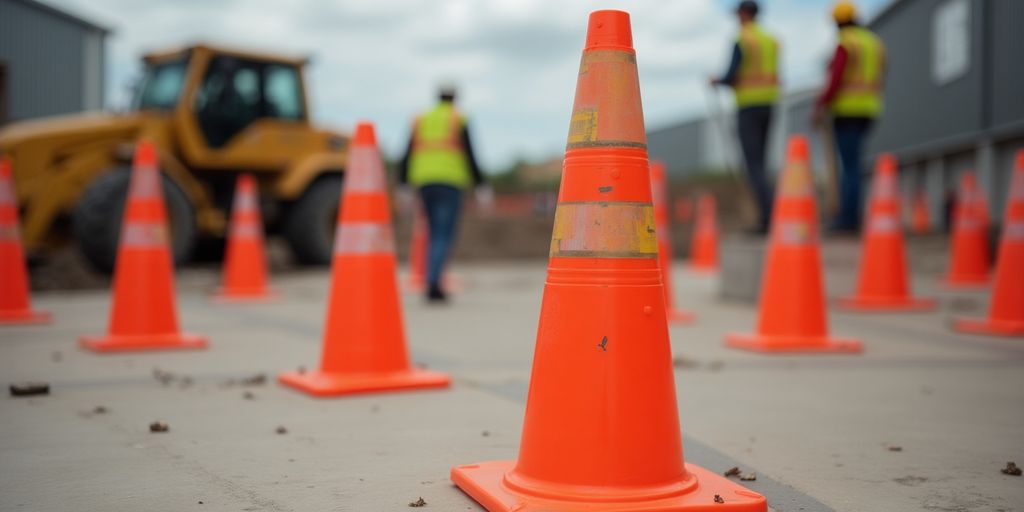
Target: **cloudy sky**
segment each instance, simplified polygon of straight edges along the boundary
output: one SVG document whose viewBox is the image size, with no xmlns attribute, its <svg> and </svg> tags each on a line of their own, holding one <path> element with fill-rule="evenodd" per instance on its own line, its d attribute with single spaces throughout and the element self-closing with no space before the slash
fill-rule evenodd
<svg viewBox="0 0 1024 512">
<path fill-rule="evenodd" d="M 361 118 L 375 121 L 384 151 L 391 156 L 399 154 L 407 140 L 411 116 L 432 104 L 437 83 L 450 80 L 460 85 L 462 109 L 470 116 L 472 134 L 483 167 L 493 173 L 519 158 L 536 159 L 559 155 L 564 144 L 588 13 L 595 9 L 616 8 L 631 12 L 646 121 L 653 127 L 700 115 L 707 109 L 706 76 L 723 70 L 736 33 L 732 0 L 370 0 L 49 0 L 52 4 L 114 29 L 107 48 L 108 104 L 117 108 L 127 104 L 127 86 L 140 74 L 139 55 L 145 51 L 203 41 L 312 57 L 308 79 L 315 121 L 346 130 Z M 834 29 L 828 17 L 833 0 L 763 0 L 763 24 L 779 36 L 783 47 L 783 76 L 787 90 L 818 86 L 834 41 Z M 861 7 L 869 17 L 890 0 L 860 0 Z"/>
</svg>

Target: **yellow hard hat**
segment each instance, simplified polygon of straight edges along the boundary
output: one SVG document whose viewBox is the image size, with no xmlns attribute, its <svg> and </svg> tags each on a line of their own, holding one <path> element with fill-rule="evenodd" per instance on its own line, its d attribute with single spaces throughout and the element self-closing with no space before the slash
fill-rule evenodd
<svg viewBox="0 0 1024 512">
<path fill-rule="evenodd" d="M 854 20 L 857 15 L 857 9 L 853 2 L 843 0 L 836 3 L 832 13 L 834 18 L 837 23 L 846 23 Z"/>
</svg>

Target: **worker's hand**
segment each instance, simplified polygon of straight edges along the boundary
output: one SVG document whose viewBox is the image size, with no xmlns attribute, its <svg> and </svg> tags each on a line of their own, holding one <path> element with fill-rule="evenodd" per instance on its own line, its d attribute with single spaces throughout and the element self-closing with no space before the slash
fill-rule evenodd
<svg viewBox="0 0 1024 512">
<path fill-rule="evenodd" d="M 708 78 L 708 82 L 709 86 L 714 87 L 719 85 L 720 81 L 717 77 L 711 76 Z"/>
<path fill-rule="evenodd" d="M 812 126 L 820 128 L 820 127 L 824 126 L 825 120 L 825 111 L 823 107 L 819 105 L 815 105 L 815 107 L 813 108 L 810 120 Z"/>
<path fill-rule="evenodd" d="M 415 205 L 415 199 L 413 190 L 409 187 L 405 185 L 401 185 L 396 189 L 395 196 L 395 202 L 397 207 L 400 212 L 410 212 Z"/>
<path fill-rule="evenodd" d="M 493 212 L 494 206 L 494 191 L 489 185 L 483 184 L 477 186 L 475 190 L 475 199 L 482 212 L 489 214 Z"/>
</svg>

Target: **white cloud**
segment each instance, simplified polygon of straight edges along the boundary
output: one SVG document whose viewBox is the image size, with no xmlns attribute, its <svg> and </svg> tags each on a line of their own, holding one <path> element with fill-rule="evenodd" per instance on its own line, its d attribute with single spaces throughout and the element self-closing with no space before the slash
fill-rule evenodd
<svg viewBox="0 0 1024 512">
<path fill-rule="evenodd" d="M 114 27 L 108 48 L 108 98 L 116 105 L 126 104 L 126 86 L 139 69 L 138 58 L 144 51 L 205 41 L 313 57 L 308 80 L 315 120 L 344 129 L 361 119 L 375 120 L 385 152 L 396 157 L 404 147 L 413 114 L 431 105 L 437 82 L 454 79 L 461 87 L 463 109 L 470 115 L 473 134 L 484 168 L 496 171 L 517 157 L 540 158 L 557 154 L 563 148 L 588 12 L 602 8 L 620 8 L 631 12 L 647 122 L 652 126 L 703 113 L 706 106 L 705 77 L 724 68 L 736 30 L 731 10 L 735 2 L 710 0 L 593 1 L 491 0 L 220 0 L 145 1 L 141 0 L 49 0 L 56 5 Z M 816 83 L 831 47 L 834 30 L 827 21 L 828 0 L 776 0 L 766 3 L 765 25 L 781 37 L 784 47 L 784 77 L 788 88 L 802 88 Z"/>
</svg>

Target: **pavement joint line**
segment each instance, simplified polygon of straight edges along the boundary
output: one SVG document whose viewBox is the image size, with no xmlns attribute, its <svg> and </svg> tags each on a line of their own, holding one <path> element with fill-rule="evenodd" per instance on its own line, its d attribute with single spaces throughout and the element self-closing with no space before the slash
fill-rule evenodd
<svg viewBox="0 0 1024 512">
<path fill-rule="evenodd" d="M 834 509 L 826 505 L 815 498 L 783 483 L 766 476 L 754 468 L 745 465 L 705 443 L 683 433 L 683 444 L 687 462 L 694 463 L 720 473 L 726 469 L 733 467 L 742 467 L 747 471 L 754 471 L 758 476 L 757 481 L 743 482 L 744 486 L 767 497 L 771 508 L 775 512 L 834 512 Z M 521 380 L 507 380 L 500 383 L 475 382 L 474 387 L 488 393 L 518 404 L 525 406 L 528 384 Z"/>
</svg>

